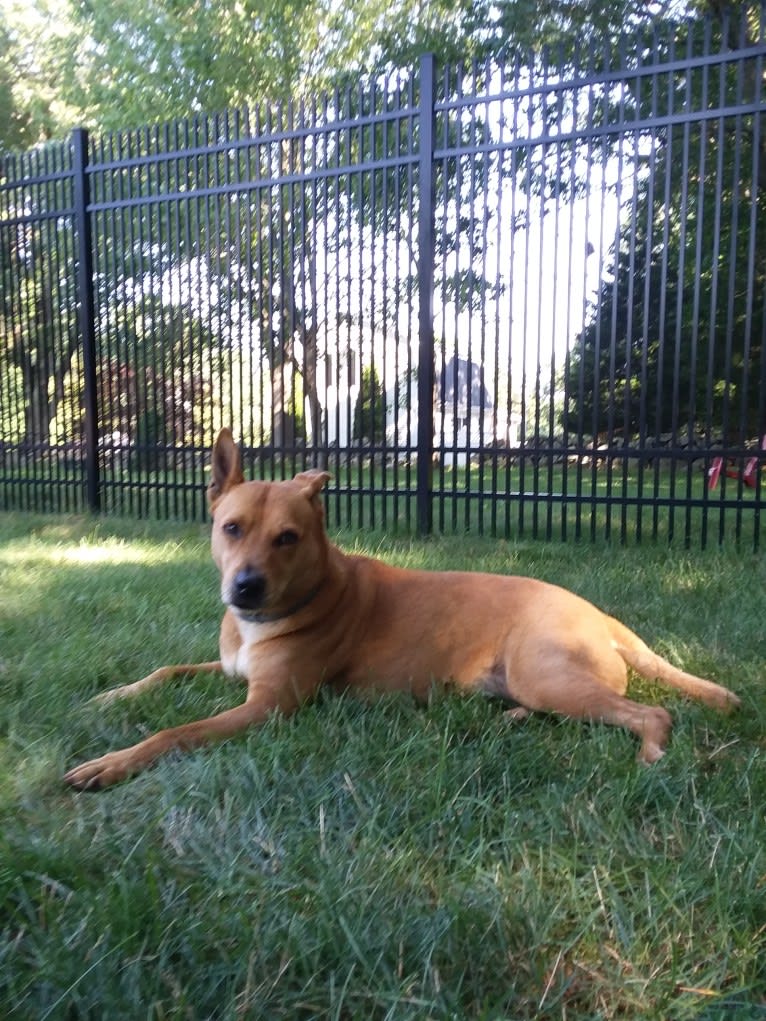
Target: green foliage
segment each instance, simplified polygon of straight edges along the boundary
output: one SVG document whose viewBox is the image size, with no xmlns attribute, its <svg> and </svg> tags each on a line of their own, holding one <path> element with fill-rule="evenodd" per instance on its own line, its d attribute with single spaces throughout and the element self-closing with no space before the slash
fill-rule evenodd
<svg viewBox="0 0 766 1021">
<path fill-rule="evenodd" d="M 357 440 L 363 440 L 367 443 L 373 445 L 382 441 L 385 436 L 386 422 L 386 403 L 384 390 L 374 366 L 367 366 L 362 371 L 361 382 L 359 392 L 354 410 L 352 437 Z"/>
<path fill-rule="evenodd" d="M 88 123 L 111 129 L 186 116 L 195 111 L 212 111 L 310 95 L 318 90 L 357 78 L 361 71 L 413 66 L 424 51 L 449 61 L 505 55 L 517 50 L 538 50 L 601 35 L 610 37 L 655 17 L 655 11 L 639 0 L 623 0 L 619 3 L 513 0 L 432 0 L 427 5 L 415 0 L 364 0 L 332 5 L 323 0 L 283 0 L 268 5 L 261 0 L 220 0 L 213 4 L 181 4 L 174 0 L 149 0 L 140 4 L 122 0 L 81 3 L 76 0 L 9 0 L 9 14 L 0 20 L 0 41 L 5 36 L 7 50 L 0 45 L 0 83 L 6 78 L 9 113 L 0 108 L 0 140 L 10 147 L 62 134 L 75 123 Z"/>
<path fill-rule="evenodd" d="M 69 227 L 63 216 L 47 215 L 36 223 L 28 222 L 23 229 L 4 230 L 0 238 L 0 377 L 7 388 L 3 392 L 2 411 L 3 441 L 40 447 L 46 445 L 57 431 L 72 437 L 79 434 L 81 380 L 77 372 L 79 343 L 74 282 L 76 268 Z M 48 191 L 36 189 L 37 211 L 44 214 L 58 212 L 65 201 L 61 182 L 55 182 Z M 21 188 L 8 192 L 6 209 L 10 217 L 27 215 L 31 206 Z M 52 170 L 60 169 L 67 159 L 65 147 L 52 143 L 47 154 L 47 166 Z"/>
<path fill-rule="evenodd" d="M 241 702 L 243 689 L 218 677 L 190 679 L 102 711 L 85 703 L 95 692 L 142 675 L 161 663 L 214 656 L 220 608 L 205 530 L 175 525 L 0 515 L 1 613 L 4 622 L 0 694 L 0 1003 L 11 1018 L 137 1017 L 235 1020 L 245 1018 L 562 1019 L 734 1018 L 755 1021 L 766 1005 L 766 886 L 763 669 L 766 580 L 763 561 L 735 552 L 696 556 L 649 547 L 641 550 L 455 539 L 420 543 L 346 534 L 343 544 L 403 566 L 514 571 L 564 583 L 630 622 L 666 656 L 733 686 L 745 700 L 745 710 L 728 718 L 642 683 L 635 695 L 670 706 L 677 724 L 667 756 L 648 770 L 634 762 L 634 740 L 616 729 L 537 717 L 511 725 L 493 702 L 438 693 L 424 709 L 402 696 L 371 703 L 327 696 L 289 720 L 276 720 L 236 740 L 165 759 L 145 774 L 99 795 L 78 795 L 60 785 L 64 768 L 81 758 Z"/>
<path fill-rule="evenodd" d="M 26 127 L 24 115 L 18 110 L 14 101 L 13 90 L 14 68 L 10 58 L 11 50 L 10 31 L 4 21 L 4 15 L 0 11 L 0 145 L 12 149 L 22 149 L 26 141 Z"/>
<path fill-rule="evenodd" d="M 690 428 L 707 417 L 730 440 L 745 442 L 763 431 L 763 381 L 764 291 L 766 284 L 766 194 L 761 114 L 753 114 L 665 128 L 645 140 L 644 161 L 648 168 L 624 214 L 623 226 L 609 268 L 591 310 L 590 321 L 577 340 L 568 365 L 565 428 L 572 431 L 656 434 Z M 622 101 L 640 117 L 678 108 L 705 109 L 713 96 L 722 109 L 740 97 L 758 96 L 760 85 L 756 66 L 730 64 L 711 72 L 701 66 L 678 80 L 658 80 Z M 703 44 L 702 32 L 692 30 L 689 48 Z"/>
<path fill-rule="evenodd" d="M 119 338 L 119 345 L 104 344 L 101 348 L 98 368 L 99 404 L 101 411 L 99 427 L 103 435 L 122 434 L 133 441 L 139 449 L 139 456 L 152 457 L 152 451 L 168 445 L 193 447 L 210 443 L 213 427 L 211 409 L 220 401 L 224 385 L 224 361 L 219 340 L 189 302 L 168 302 L 148 293 L 127 308 L 123 318 L 110 325 Z"/>
<path fill-rule="evenodd" d="M 98 3 L 73 7 L 73 32 L 68 40 L 69 56 L 81 72 L 69 86 L 79 107 L 106 129 L 144 123 L 150 110 L 153 119 L 168 120 L 196 110 L 212 111 L 257 102 L 264 97 L 275 99 L 290 96 L 302 84 L 299 76 L 308 55 L 317 53 L 319 5 L 309 0 L 286 0 L 277 4 L 264 4 L 254 0 L 224 0 L 215 4 L 180 4 L 172 0 L 155 0 L 137 5 L 127 0 L 104 0 Z"/>
<path fill-rule="evenodd" d="M 70 31 L 70 0 L 4 0 L 0 13 L 0 150 L 20 150 L 54 138 L 61 138 L 76 122 L 78 111 L 70 107 L 66 98 L 73 75 L 71 66 L 62 63 L 61 44 Z"/>
</svg>

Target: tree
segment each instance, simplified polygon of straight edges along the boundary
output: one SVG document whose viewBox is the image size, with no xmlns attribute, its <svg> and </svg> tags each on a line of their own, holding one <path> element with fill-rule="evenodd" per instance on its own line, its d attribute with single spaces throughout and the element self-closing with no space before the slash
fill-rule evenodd
<svg viewBox="0 0 766 1021">
<path fill-rule="evenodd" d="M 374 366 L 368 366 L 363 369 L 359 391 L 354 412 L 352 437 L 373 447 L 384 439 L 386 427 L 386 404 L 384 391 Z"/>
<path fill-rule="evenodd" d="M 182 297 L 171 302 L 148 290 L 127 307 L 118 320 L 108 324 L 114 342 L 101 345 L 97 370 L 97 382 L 100 392 L 101 430 L 120 447 L 127 446 L 140 468 L 157 468 L 168 448 L 206 446 L 213 440 L 213 425 L 210 421 L 215 394 L 220 388 L 223 372 L 220 358 L 215 357 L 214 337 L 191 301 Z"/>
<path fill-rule="evenodd" d="M 592 306 L 591 316 L 572 351 L 567 371 L 565 428 L 579 432 L 655 435 L 692 431 L 705 419 L 730 440 L 746 441 L 763 431 L 763 381 L 764 293 L 766 282 L 766 137 L 763 114 L 756 113 L 661 129 L 651 142 L 650 169 L 637 187 L 613 253 L 613 263 Z M 757 95 L 756 66 L 724 63 L 714 77 L 700 70 L 676 81 L 660 101 L 659 109 L 705 109 L 713 95 L 723 108 L 740 96 Z M 722 48 L 736 43 L 740 25 L 746 45 L 757 25 L 743 12 L 743 20 L 726 18 L 716 25 Z M 701 32 L 693 30 L 693 45 L 702 44 Z M 651 101 L 647 94 L 636 103 Z"/>
<path fill-rule="evenodd" d="M 56 138 L 62 138 L 76 122 L 78 111 L 69 106 L 66 96 L 70 70 L 61 64 L 61 42 L 69 36 L 71 25 L 69 18 L 69 0 L 34 0 L 33 4 L 18 0 L 6 0 L 0 12 L 0 150 L 17 151 Z"/>
<path fill-rule="evenodd" d="M 416 66 L 422 52 L 434 52 L 443 62 L 504 56 L 517 50 L 539 51 L 545 46 L 569 45 L 589 37 L 613 38 L 625 30 L 663 17 L 668 6 L 676 17 L 682 5 L 634 0 L 605 4 L 596 0 L 442 0 L 361 0 L 339 4 L 325 0 L 217 0 L 211 3 L 150 0 L 137 5 L 130 0 L 101 0 L 97 3 L 81 3 L 76 0 L 36 0 L 22 5 L 18 7 L 45 24 L 60 26 L 50 39 L 37 32 L 32 41 L 36 54 L 44 54 L 46 66 L 58 66 L 57 95 L 78 111 L 80 119 L 110 131 L 151 120 L 169 120 L 200 112 L 298 99 L 358 78 L 361 73 Z"/>
<path fill-rule="evenodd" d="M 25 143 L 25 118 L 18 109 L 13 92 L 14 66 L 10 56 L 12 47 L 10 30 L 5 20 L 4 14 L 0 10 L 0 148 L 22 148 Z"/>
<path fill-rule="evenodd" d="M 74 31 L 64 43 L 61 53 L 80 70 L 64 88 L 87 118 L 101 128 L 115 129 L 151 120 L 169 120 L 194 114 L 253 104 L 266 97 L 276 100 L 292 95 L 302 76 L 308 86 L 312 77 L 307 62 L 316 52 L 321 6 L 313 0 L 286 0 L 272 4 L 251 0 L 219 0 L 215 3 L 179 3 L 174 0 L 150 0 L 138 5 L 129 0 L 102 0 L 98 3 L 73 6 Z"/>
<path fill-rule="evenodd" d="M 47 217 L 38 222 L 25 216 L 24 194 L 14 188 L 6 195 L 7 213 L 19 219 L 15 228 L 0 233 L 0 369 L 5 387 L 3 439 L 19 444 L 29 453 L 46 448 L 50 441 L 52 426 L 58 415 L 66 413 L 71 431 L 76 433 L 80 415 L 72 407 L 72 391 L 67 381 L 79 346 L 73 284 L 74 264 L 63 218 Z M 8 164 L 11 178 L 23 171 L 15 162 Z M 50 154 L 53 165 L 57 165 L 58 152 Z M 50 259 L 51 252 L 58 252 L 55 262 Z"/>
</svg>

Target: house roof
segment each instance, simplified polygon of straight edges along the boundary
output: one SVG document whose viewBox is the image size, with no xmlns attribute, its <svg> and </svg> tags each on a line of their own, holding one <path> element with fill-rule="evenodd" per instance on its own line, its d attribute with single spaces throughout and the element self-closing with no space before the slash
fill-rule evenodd
<svg viewBox="0 0 766 1021">
<path fill-rule="evenodd" d="M 439 399 L 447 406 L 456 404 L 460 409 L 483 410 L 491 410 L 494 406 L 489 393 L 484 383 L 483 367 L 467 359 L 453 358 L 442 368 L 439 384 Z"/>
</svg>

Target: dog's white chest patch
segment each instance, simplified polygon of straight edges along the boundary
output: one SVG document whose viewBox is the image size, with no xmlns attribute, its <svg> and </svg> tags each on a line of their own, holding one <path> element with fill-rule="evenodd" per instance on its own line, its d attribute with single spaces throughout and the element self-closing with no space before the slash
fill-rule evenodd
<svg viewBox="0 0 766 1021">
<path fill-rule="evenodd" d="M 223 670 L 227 675 L 247 678 L 249 671 L 249 659 L 253 647 L 266 638 L 270 628 L 269 624 L 238 619 L 237 624 L 241 639 L 241 643 L 235 649 L 222 651 L 221 659 Z"/>
</svg>

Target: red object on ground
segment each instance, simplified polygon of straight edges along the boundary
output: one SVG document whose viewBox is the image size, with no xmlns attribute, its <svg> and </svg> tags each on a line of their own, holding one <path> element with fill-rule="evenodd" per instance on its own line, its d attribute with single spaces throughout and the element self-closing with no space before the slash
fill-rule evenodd
<svg viewBox="0 0 766 1021">
<path fill-rule="evenodd" d="M 724 474 L 728 477 L 742 480 L 744 484 L 750 488 L 755 488 L 759 457 L 755 455 L 748 459 L 742 472 L 727 468 Z M 717 487 L 724 464 L 724 458 L 718 455 L 712 462 L 707 474 L 707 488 L 712 491 Z M 766 433 L 761 439 L 761 449 L 766 451 Z"/>
</svg>

